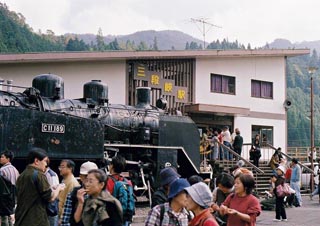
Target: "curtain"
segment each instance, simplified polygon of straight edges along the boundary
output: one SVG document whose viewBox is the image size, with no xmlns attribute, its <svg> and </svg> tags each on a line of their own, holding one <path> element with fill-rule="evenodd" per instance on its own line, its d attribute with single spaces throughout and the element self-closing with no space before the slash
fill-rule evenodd
<svg viewBox="0 0 320 226">
<path fill-rule="evenodd" d="M 272 87 L 272 83 L 266 82 L 261 82 L 261 97 L 263 97 L 272 98 L 273 96 Z"/>
<path fill-rule="evenodd" d="M 221 94 L 222 90 L 221 88 L 222 86 L 222 76 L 214 75 L 211 77 L 213 78 L 212 81 L 212 87 L 213 87 L 212 91 L 216 92 L 220 92 Z"/>
<path fill-rule="evenodd" d="M 262 84 L 258 81 L 252 80 L 251 85 L 251 95 L 254 97 L 261 97 L 261 85 L 259 84 Z"/>
</svg>

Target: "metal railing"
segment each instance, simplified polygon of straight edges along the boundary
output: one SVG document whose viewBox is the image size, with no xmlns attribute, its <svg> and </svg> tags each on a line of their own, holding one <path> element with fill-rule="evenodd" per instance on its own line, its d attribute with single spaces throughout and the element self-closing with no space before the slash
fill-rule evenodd
<svg viewBox="0 0 320 226">
<path fill-rule="evenodd" d="M 242 160 L 248 165 L 257 171 L 258 173 L 263 174 L 264 174 L 264 171 L 257 167 L 249 161 L 247 160 L 250 158 L 246 158 L 247 154 L 246 156 L 242 151 L 241 155 L 240 155 L 231 149 L 227 146 L 223 144 L 220 144 L 221 147 L 225 150 L 226 150 L 234 156 L 235 156 Z"/>
</svg>

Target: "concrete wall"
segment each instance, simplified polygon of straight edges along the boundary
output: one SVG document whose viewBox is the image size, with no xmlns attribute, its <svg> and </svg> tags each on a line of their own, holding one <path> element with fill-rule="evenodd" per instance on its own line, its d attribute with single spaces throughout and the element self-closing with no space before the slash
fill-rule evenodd
<svg viewBox="0 0 320 226">
<path fill-rule="evenodd" d="M 245 143 L 251 143 L 251 131 L 252 125 L 269 126 L 273 126 L 274 146 L 286 148 L 286 134 L 285 111 L 283 104 L 286 96 L 285 91 L 286 84 L 285 69 L 286 64 L 284 57 L 258 57 L 256 58 L 214 58 L 200 59 L 196 61 L 196 69 L 195 74 L 196 78 L 195 91 L 195 103 L 247 108 L 256 115 L 267 113 L 271 113 L 265 118 L 246 116 L 235 116 L 234 121 L 234 127 L 240 129 Z M 236 87 L 236 94 L 234 95 L 215 93 L 210 92 L 210 73 L 226 75 L 235 77 Z M 251 97 L 251 79 L 254 79 L 273 83 L 273 99 L 267 99 Z"/>
<path fill-rule="evenodd" d="M 30 87 L 32 84 L 32 80 L 36 75 L 49 73 L 58 75 L 64 79 L 64 93 L 66 99 L 73 99 L 83 97 L 83 85 L 93 79 L 98 79 L 107 84 L 109 88 L 109 99 L 110 103 L 121 104 L 126 104 L 126 62 L 124 61 L 91 62 L 83 62 L 61 63 L 52 63 L 30 64 L 0 65 L 0 77 L 6 80 L 12 78 L 14 85 L 26 86 Z M 20 89 L 19 92 L 24 91 Z"/>
</svg>

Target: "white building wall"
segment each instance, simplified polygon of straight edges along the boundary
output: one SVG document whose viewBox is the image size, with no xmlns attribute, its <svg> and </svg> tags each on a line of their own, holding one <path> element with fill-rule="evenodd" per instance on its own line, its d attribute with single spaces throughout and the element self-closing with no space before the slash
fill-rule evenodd
<svg viewBox="0 0 320 226">
<path fill-rule="evenodd" d="M 83 97 L 83 85 L 87 82 L 89 82 L 94 79 L 100 80 L 109 86 L 109 99 L 110 103 L 121 104 L 126 104 L 126 64 L 125 59 L 121 61 L 93 62 L 81 62 L 59 63 L 28 64 L 6 65 L 1 65 L 0 70 L 0 77 L 6 80 L 11 79 L 13 80 L 14 85 L 26 86 L 30 87 L 32 84 L 32 80 L 36 75 L 49 73 L 58 75 L 64 79 L 64 94 L 66 99 L 74 99 Z M 24 91 L 20 89 L 19 92 Z"/>
<path fill-rule="evenodd" d="M 256 58 L 223 58 L 197 59 L 196 63 L 195 80 L 195 103 L 200 104 L 207 104 L 233 107 L 248 108 L 250 112 L 261 113 L 272 113 L 278 116 L 285 115 L 285 111 L 283 104 L 286 96 L 285 91 L 286 84 L 285 79 L 285 61 L 284 57 L 258 57 Z M 244 143 L 251 143 L 252 135 L 251 133 L 252 125 L 267 126 L 273 127 L 274 146 L 285 149 L 286 145 L 286 125 L 285 120 L 279 119 L 272 119 L 256 118 L 245 116 L 234 116 L 234 128 L 239 128 L 244 139 Z M 215 93 L 210 92 L 210 73 L 222 74 L 228 76 L 234 76 L 236 84 L 236 94 L 234 95 Z M 251 79 L 265 81 L 273 83 L 273 99 L 267 99 L 251 97 Z"/>
<path fill-rule="evenodd" d="M 284 57 L 260 57 L 256 58 L 222 58 L 200 59 L 196 59 L 196 69 L 195 73 L 196 79 L 196 84 L 195 103 L 209 104 L 238 107 L 248 108 L 252 111 L 257 111 L 273 113 L 279 113 L 284 114 L 284 109 L 282 105 L 285 98 L 285 62 Z M 210 74 L 213 73 L 236 77 L 236 95 L 223 94 L 210 92 Z M 251 97 L 251 79 L 273 82 L 273 99 L 269 99 L 255 98 Z"/>
</svg>

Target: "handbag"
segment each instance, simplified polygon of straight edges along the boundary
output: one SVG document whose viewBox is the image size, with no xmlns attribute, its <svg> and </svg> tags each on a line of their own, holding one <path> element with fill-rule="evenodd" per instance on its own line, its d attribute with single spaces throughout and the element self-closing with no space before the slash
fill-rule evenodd
<svg viewBox="0 0 320 226">
<path fill-rule="evenodd" d="M 281 184 L 276 187 L 276 190 L 278 197 L 284 197 L 289 195 L 292 194 L 292 191 L 289 184 L 288 183 L 284 183 L 282 186 Z"/>
</svg>

